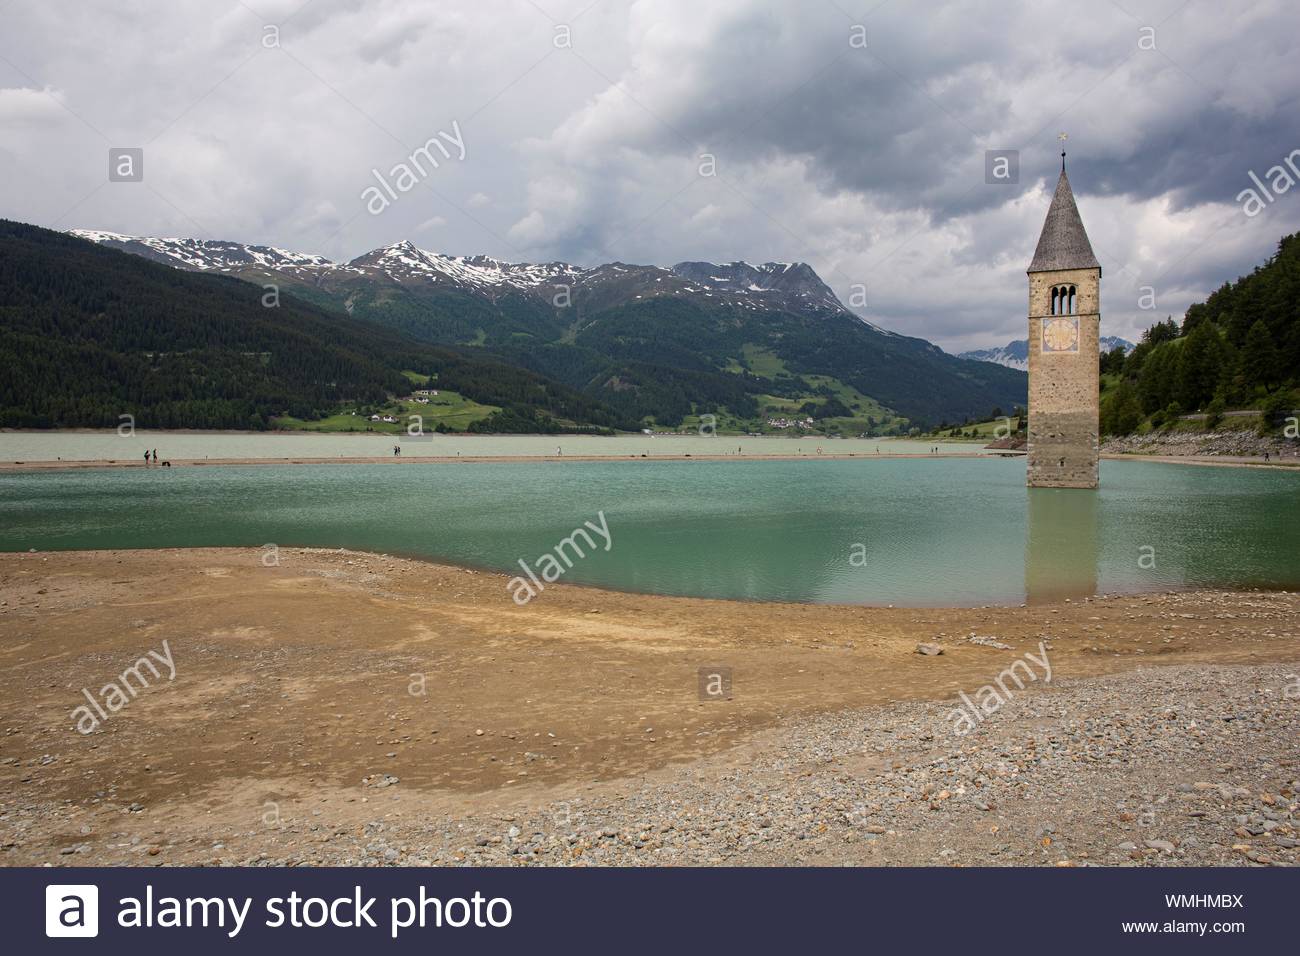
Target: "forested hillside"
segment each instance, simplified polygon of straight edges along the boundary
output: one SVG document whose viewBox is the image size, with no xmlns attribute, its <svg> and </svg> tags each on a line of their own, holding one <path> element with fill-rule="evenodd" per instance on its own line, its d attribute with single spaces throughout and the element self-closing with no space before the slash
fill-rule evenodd
<svg viewBox="0 0 1300 956">
<path fill-rule="evenodd" d="M 435 345 L 473 348 L 564 382 L 636 424 L 680 428 L 694 415 L 717 414 L 734 431 L 766 431 L 770 420 L 800 418 L 800 428 L 831 434 L 896 434 L 918 424 L 981 415 L 994 406 L 1024 404 L 1027 388 L 1025 372 L 951 356 L 928 342 L 875 327 L 848 310 L 807 263 L 681 262 L 669 268 L 614 262 L 588 267 L 559 262 L 531 264 L 426 251 L 405 240 L 378 248 L 343 264 L 312 254 L 225 241 L 139 237 L 86 230 L 84 238 L 187 270 L 235 275 L 257 284 L 274 283 L 308 301 L 382 325 Z"/>
<path fill-rule="evenodd" d="M 336 412 L 340 402 L 373 403 L 410 390 L 403 368 L 434 376 L 439 384 L 484 404 L 501 407 L 500 429 L 549 430 L 570 423 L 606 427 L 618 424 L 617 416 L 601 404 L 544 377 L 483 356 L 418 343 L 399 333 L 310 305 L 284 294 L 268 308 L 262 289 L 233 277 L 183 272 L 57 232 L 0 219 L 0 427 L 116 426 L 126 413 L 142 427 L 265 428 L 280 414 L 310 421 Z"/>
<path fill-rule="evenodd" d="M 1107 434 L 1130 434 L 1147 419 L 1157 427 L 1187 412 L 1206 411 L 1214 419 L 1228 408 L 1260 408 L 1272 413 L 1297 406 L 1296 387 L 1300 385 L 1300 233 L 1282 238 L 1275 255 L 1249 275 L 1222 286 L 1205 301 L 1189 307 L 1181 326 L 1171 319 L 1152 326 L 1129 356 L 1109 352 L 1102 360 L 1102 373 L 1110 385 L 1102 405 L 1102 431 Z"/>
<path fill-rule="evenodd" d="M 751 416 L 767 395 L 823 403 L 825 398 L 809 385 L 809 378 L 828 377 L 917 422 L 936 422 L 961 411 L 1025 403 L 1025 374 L 999 366 L 957 359 L 925 341 L 875 330 L 848 312 L 819 309 L 802 312 L 750 310 L 666 297 L 609 308 L 588 317 L 568 341 L 535 348 L 499 349 L 500 354 L 580 388 L 631 414 L 652 414 L 662 422 L 690 413 L 692 403 L 705 410 L 726 407 L 739 417 Z"/>
</svg>

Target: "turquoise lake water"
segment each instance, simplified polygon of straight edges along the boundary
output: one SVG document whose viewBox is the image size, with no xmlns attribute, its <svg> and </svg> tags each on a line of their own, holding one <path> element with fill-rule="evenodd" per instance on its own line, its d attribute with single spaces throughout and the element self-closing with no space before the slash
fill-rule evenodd
<svg viewBox="0 0 1300 956">
<path fill-rule="evenodd" d="M 0 550 L 296 545 L 363 549 L 517 572 L 520 558 L 532 565 L 587 520 L 600 526 L 603 511 L 613 544 L 576 559 L 561 580 L 642 592 L 724 598 L 899 605 L 975 605 L 1047 600 L 1095 593 L 1205 586 L 1300 587 L 1300 472 L 1103 461 L 1100 491 L 1026 490 L 1024 460 L 936 458 L 797 461 L 692 461 L 344 464 L 155 469 L 98 469 L 0 474 Z"/>
</svg>

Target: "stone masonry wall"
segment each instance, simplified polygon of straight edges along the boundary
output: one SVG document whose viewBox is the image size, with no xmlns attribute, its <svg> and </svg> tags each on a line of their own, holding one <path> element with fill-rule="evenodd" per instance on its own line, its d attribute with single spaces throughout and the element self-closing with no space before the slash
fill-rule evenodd
<svg viewBox="0 0 1300 956">
<path fill-rule="evenodd" d="M 1098 424 L 1099 394 L 1098 358 L 1100 269 L 1084 269 L 1030 274 L 1029 333 L 1028 484 L 1033 487 L 1096 488 L 1098 481 L 1099 428 Z M 1043 320 L 1051 317 L 1051 287 L 1068 283 L 1076 286 L 1079 339 L 1077 352 L 1043 352 L 1042 347 Z"/>
</svg>

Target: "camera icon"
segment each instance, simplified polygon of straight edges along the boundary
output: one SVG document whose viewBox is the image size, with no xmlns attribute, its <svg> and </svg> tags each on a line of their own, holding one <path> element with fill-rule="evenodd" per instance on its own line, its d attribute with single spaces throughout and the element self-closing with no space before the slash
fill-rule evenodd
<svg viewBox="0 0 1300 956">
<path fill-rule="evenodd" d="M 98 889 L 97 885 L 54 884 L 46 886 L 45 906 L 46 937 L 96 937 L 98 933 Z"/>
</svg>

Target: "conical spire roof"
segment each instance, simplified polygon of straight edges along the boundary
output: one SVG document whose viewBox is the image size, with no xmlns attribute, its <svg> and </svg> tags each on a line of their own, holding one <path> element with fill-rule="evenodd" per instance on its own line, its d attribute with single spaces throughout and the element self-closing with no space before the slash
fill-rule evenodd
<svg viewBox="0 0 1300 956">
<path fill-rule="evenodd" d="M 1083 225 L 1066 173 L 1063 168 L 1032 260 L 1027 272 L 1031 273 L 1049 271 L 1090 268 L 1100 268 Z"/>
</svg>

